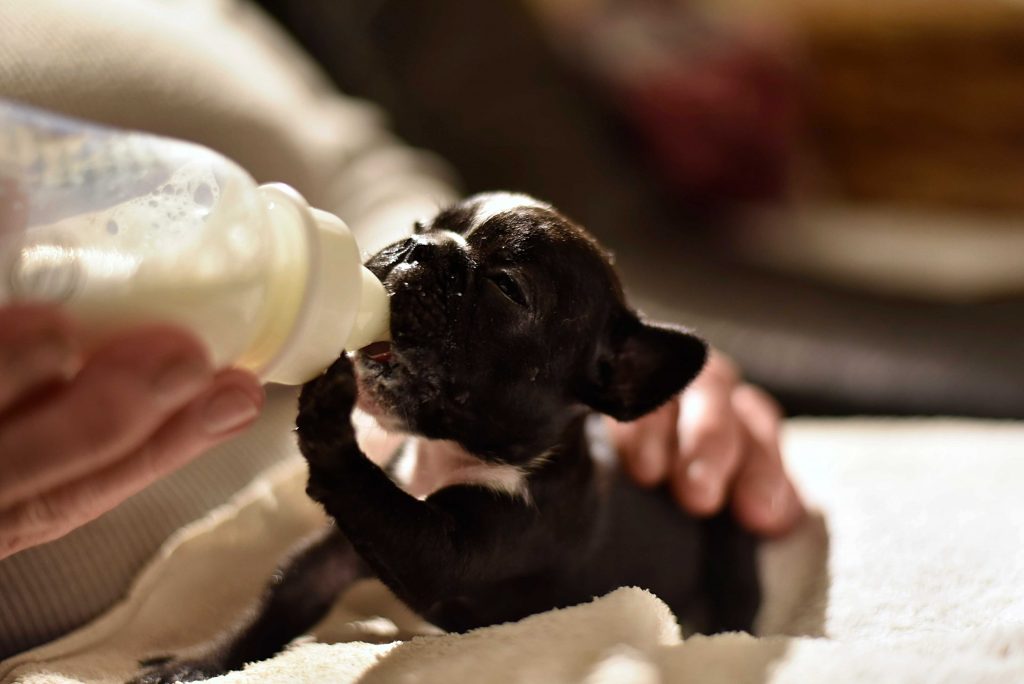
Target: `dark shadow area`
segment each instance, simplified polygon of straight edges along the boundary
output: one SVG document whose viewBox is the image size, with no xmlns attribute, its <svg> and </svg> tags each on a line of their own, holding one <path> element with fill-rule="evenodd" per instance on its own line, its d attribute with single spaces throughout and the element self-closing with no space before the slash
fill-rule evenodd
<svg viewBox="0 0 1024 684">
<path fill-rule="evenodd" d="M 451 0 L 308 1 L 262 0 L 261 4 L 305 45 L 343 90 L 383 104 L 400 134 L 416 145 L 436 151 L 459 172 L 467 192 L 499 188 L 522 190 L 548 200 L 585 225 L 616 253 L 626 281 L 649 314 L 695 327 L 739 361 L 747 374 L 777 396 L 790 414 L 943 414 L 1024 418 L 1024 298 L 966 304 L 927 302 L 830 286 L 737 263 L 715 247 L 714 227 L 652 179 L 628 133 L 582 79 L 565 67 L 523 5 L 513 0 L 474 3 Z"/>
<path fill-rule="evenodd" d="M 493 626 L 450 637 L 442 649 L 433 637 L 409 639 L 416 619 L 402 608 L 394 616 L 402 642 L 386 653 L 359 680 L 364 684 L 391 682 L 413 677 L 418 681 L 436 681 L 461 670 L 466 677 L 480 676 L 480 662 L 495 670 L 495 681 L 505 681 L 515 673 L 523 677 L 556 668 L 566 681 L 587 681 L 623 671 L 623 658 L 630 659 L 646 672 L 656 667 L 667 682 L 697 670 L 716 681 L 754 683 L 766 681 L 775 664 L 786 656 L 790 638 L 826 636 L 825 618 L 829 589 L 828 563 L 829 539 L 826 523 L 820 515 L 812 514 L 796 531 L 781 540 L 767 542 L 758 555 L 766 598 L 755 627 L 756 640 L 737 634 L 704 636 L 687 634 L 684 644 L 660 645 L 661 614 L 652 604 L 644 606 L 636 596 L 607 599 L 598 612 L 583 613 L 576 608 L 538 615 L 500 627 L 502 637 L 498 640 Z M 341 632 L 324 634 L 332 642 L 355 640 L 384 644 L 394 637 L 375 639 L 363 633 L 352 635 Z M 379 606 L 387 590 L 375 582 L 362 585 L 360 593 L 372 599 L 369 606 Z M 561 640 L 570 632 L 576 640 L 571 646 Z M 574 625 L 565 624 L 571 612 Z"/>
</svg>

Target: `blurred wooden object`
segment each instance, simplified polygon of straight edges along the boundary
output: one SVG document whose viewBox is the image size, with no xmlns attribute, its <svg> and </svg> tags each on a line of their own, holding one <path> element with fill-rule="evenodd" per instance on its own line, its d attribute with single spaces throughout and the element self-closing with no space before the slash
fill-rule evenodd
<svg viewBox="0 0 1024 684">
<path fill-rule="evenodd" d="M 258 0 L 300 39 L 345 90 L 384 102 L 399 131 L 416 144 L 438 151 L 462 173 L 468 192 L 498 188 L 520 189 L 551 201 L 596 233 L 614 252 L 630 293 L 649 316 L 695 327 L 784 403 L 788 412 L 955 414 L 1024 418 L 1024 291 L 969 304 L 883 296 L 855 287 L 816 283 L 789 273 L 743 267 L 699 239 L 708 231 L 688 230 L 678 206 L 651 192 L 649 172 L 620 151 L 621 129 L 609 126 L 590 94 L 564 68 L 517 0 L 390 0 L 368 3 L 363 0 Z M 747 20 L 788 0 L 742 0 L 753 4 L 739 9 Z M 792 242 L 783 225 L 779 240 Z"/>
<path fill-rule="evenodd" d="M 807 51 L 807 101 L 813 148 L 828 190 L 842 199 L 1004 212 L 1024 209 L 1024 2 L 1004 0 L 778 0 L 774 9 L 791 14 L 797 35 Z"/>
</svg>

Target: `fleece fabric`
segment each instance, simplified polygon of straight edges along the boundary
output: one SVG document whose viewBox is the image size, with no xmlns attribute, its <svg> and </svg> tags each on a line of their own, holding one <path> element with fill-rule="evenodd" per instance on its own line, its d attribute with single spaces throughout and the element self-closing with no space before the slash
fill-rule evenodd
<svg viewBox="0 0 1024 684">
<path fill-rule="evenodd" d="M 935 420 L 790 421 L 785 438 L 787 465 L 814 512 L 794 534 L 765 544 L 759 560 L 766 592 L 755 635 L 736 633 L 708 637 L 682 635 L 671 613 L 657 597 L 639 588 L 622 588 L 590 603 L 460 635 L 444 634 L 422 622 L 375 581 L 355 585 L 316 629 L 278 656 L 214 680 L 221 683 L 305 682 L 509 682 L 802 684 L 808 682 L 995 683 L 1024 682 L 1024 429 L 1024 424 Z M 303 496 L 304 466 L 297 458 L 276 467 L 227 505 L 179 532 L 140 575 L 127 598 L 99 619 L 63 639 L 0 663 L 0 681 L 28 684 L 119 683 L 134 673 L 139 658 L 185 650 L 211 636 L 249 607 L 281 557 L 296 539 L 324 523 L 321 512 Z"/>
</svg>

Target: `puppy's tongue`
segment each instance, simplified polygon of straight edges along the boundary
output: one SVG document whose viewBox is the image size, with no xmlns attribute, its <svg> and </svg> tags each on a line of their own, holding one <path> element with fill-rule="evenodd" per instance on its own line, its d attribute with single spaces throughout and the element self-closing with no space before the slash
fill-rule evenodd
<svg viewBox="0 0 1024 684">
<path fill-rule="evenodd" d="M 372 360 L 379 362 L 388 362 L 391 358 L 391 342 L 375 342 L 362 348 L 360 352 Z"/>
</svg>

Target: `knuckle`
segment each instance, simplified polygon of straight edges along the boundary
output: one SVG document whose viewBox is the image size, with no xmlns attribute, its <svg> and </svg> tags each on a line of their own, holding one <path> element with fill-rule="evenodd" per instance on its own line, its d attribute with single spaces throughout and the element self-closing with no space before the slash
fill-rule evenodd
<svg viewBox="0 0 1024 684">
<path fill-rule="evenodd" d="M 5 531 L 0 533 L 0 559 L 18 552 L 32 545 L 31 541 L 23 535 L 16 532 L 10 533 Z"/>
<path fill-rule="evenodd" d="M 34 497 L 16 506 L 12 513 L 13 527 L 20 531 L 45 529 L 53 526 L 63 518 L 63 512 L 58 506 L 52 495 L 47 494 Z"/>
<path fill-rule="evenodd" d="M 690 433 L 687 437 L 693 451 L 712 456 L 735 448 L 737 440 L 734 427 L 731 422 L 720 416 L 710 416 L 694 425 Z"/>
<path fill-rule="evenodd" d="M 24 534 L 30 534 L 43 540 L 56 538 L 66 531 L 94 518 L 104 510 L 99 506 L 101 499 L 99 490 L 88 481 L 84 481 L 55 490 L 34 498 L 20 505 L 15 512 L 13 526 Z"/>
<path fill-rule="evenodd" d="M 53 506 L 61 512 L 63 521 L 89 521 L 103 511 L 100 505 L 102 498 L 102 493 L 97 485 L 89 478 L 59 491 L 54 494 L 55 502 Z"/>
<path fill-rule="evenodd" d="M 742 444 L 737 435 L 734 431 L 718 431 L 704 441 L 691 445 L 690 456 L 692 460 L 700 459 L 718 478 L 727 479 L 735 472 L 741 462 Z"/>
</svg>

